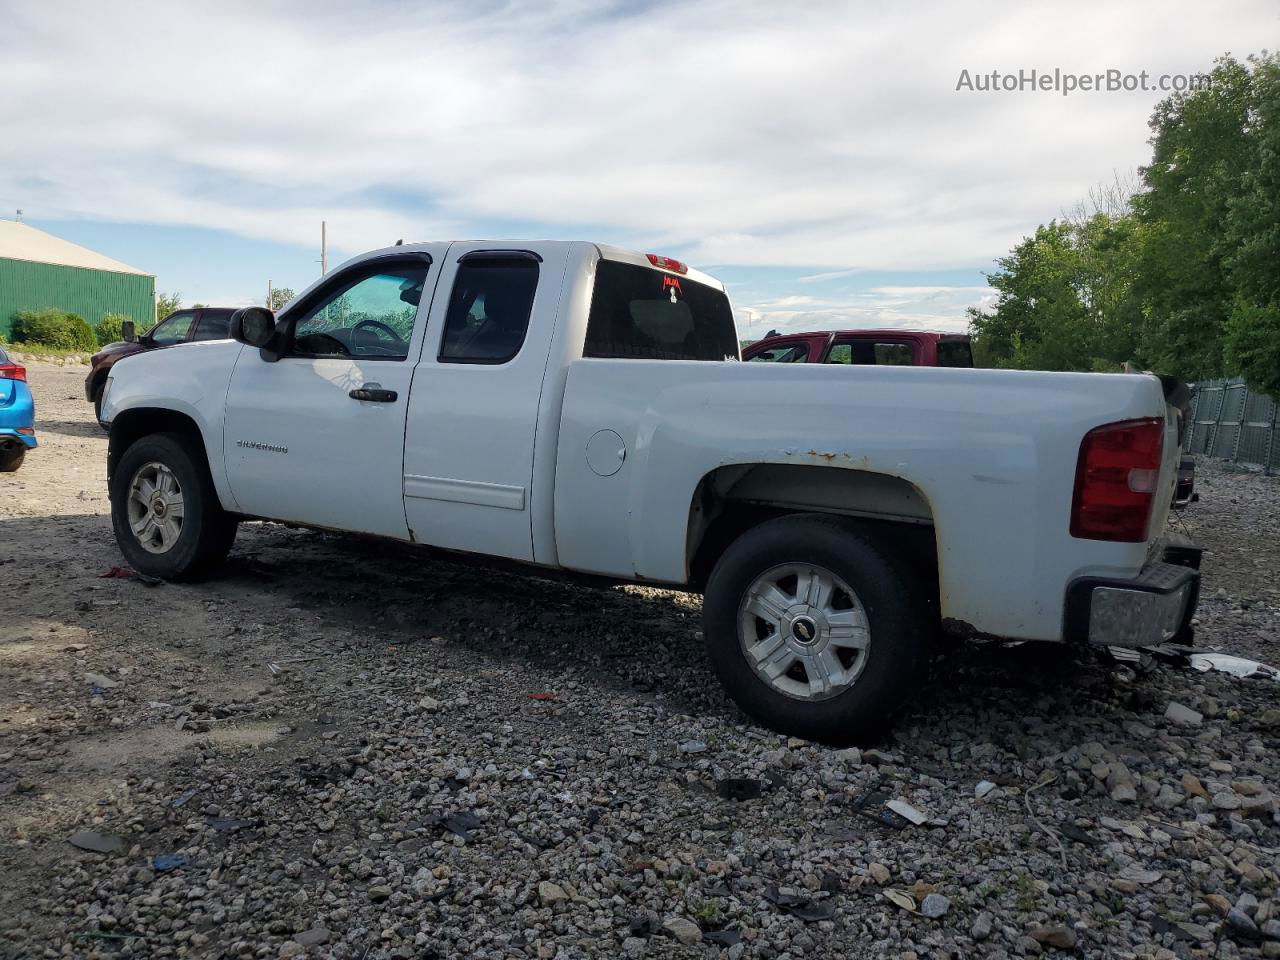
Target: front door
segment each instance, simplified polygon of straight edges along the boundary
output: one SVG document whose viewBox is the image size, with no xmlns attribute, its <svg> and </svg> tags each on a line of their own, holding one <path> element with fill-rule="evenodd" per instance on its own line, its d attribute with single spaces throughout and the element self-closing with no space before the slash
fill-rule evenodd
<svg viewBox="0 0 1280 960">
<path fill-rule="evenodd" d="M 437 258 L 426 250 L 366 260 L 334 273 L 279 318 L 279 360 L 271 363 L 252 347 L 242 350 L 233 372 L 227 398 L 224 447 L 229 483 L 240 511 L 248 515 L 409 539 L 402 496 L 402 469 L 405 420 L 413 374 L 438 270 Z"/>
<path fill-rule="evenodd" d="M 542 391 L 568 253 L 565 244 L 534 244 L 525 249 L 494 249 L 495 245 L 455 243 L 450 249 L 432 307 L 430 329 L 414 379 L 406 441 L 403 482 L 406 514 L 415 539 L 435 545 L 524 560 L 533 559 L 531 514 L 534 449 Z"/>
</svg>

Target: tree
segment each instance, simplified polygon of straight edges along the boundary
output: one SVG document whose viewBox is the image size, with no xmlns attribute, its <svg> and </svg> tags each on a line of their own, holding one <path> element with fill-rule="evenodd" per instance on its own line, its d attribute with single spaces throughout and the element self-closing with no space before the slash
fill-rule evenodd
<svg viewBox="0 0 1280 960">
<path fill-rule="evenodd" d="M 1249 59 L 1254 69 L 1253 121 L 1246 134 L 1254 140 L 1257 162 L 1243 175 L 1240 195 L 1230 202 L 1226 227 L 1227 270 L 1236 295 L 1225 328 L 1224 351 L 1228 370 L 1240 373 L 1250 385 L 1280 400 L 1280 58 L 1275 56 Z"/>
<path fill-rule="evenodd" d="M 168 316 L 172 313 L 182 308 L 182 301 L 181 294 L 176 292 L 171 294 L 157 292 L 156 297 L 156 323 Z"/>
<path fill-rule="evenodd" d="M 291 300 L 295 297 L 295 292 L 290 288 L 275 288 L 271 290 L 270 303 L 267 304 L 268 308 L 274 311 L 279 311 Z"/>
<path fill-rule="evenodd" d="M 1217 60 L 1208 88 L 1170 96 L 1158 104 L 1151 119 L 1153 161 L 1141 170 L 1145 190 L 1134 197 L 1134 208 L 1148 232 L 1139 274 L 1139 293 L 1144 305 L 1144 363 L 1192 381 L 1224 374 L 1223 346 L 1224 325 L 1233 305 L 1234 292 L 1224 264 L 1230 251 L 1225 232 L 1232 201 L 1242 195 L 1245 176 L 1258 152 L 1251 132 L 1255 76 L 1248 66 L 1228 56 Z"/>
<path fill-rule="evenodd" d="M 1041 226 L 998 263 L 1001 269 L 986 276 L 999 295 L 992 311 L 969 309 L 975 361 L 978 365 L 1051 370 L 1117 370 L 1135 355 L 1141 308 L 1134 291 L 1135 254 L 1139 247 L 1140 227 L 1134 217 L 1097 212 L 1072 222 L 1056 221 Z"/>
</svg>

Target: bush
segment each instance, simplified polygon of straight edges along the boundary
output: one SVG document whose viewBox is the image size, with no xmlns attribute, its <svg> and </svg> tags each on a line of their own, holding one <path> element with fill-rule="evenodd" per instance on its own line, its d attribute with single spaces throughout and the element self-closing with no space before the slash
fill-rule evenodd
<svg viewBox="0 0 1280 960">
<path fill-rule="evenodd" d="M 23 311 L 16 314 L 12 330 L 13 341 L 37 344 L 60 350 L 90 352 L 96 351 L 98 346 L 97 338 L 88 323 L 79 315 L 52 308 Z"/>
<path fill-rule="evenodd" d="M 126 315 L 115 313 L 106 313 L 94 329 L 99 347 L 110 343 L 117 342 L 123 339 L 122 326 L 123 322 L 132 319 Z"/>
</svg>

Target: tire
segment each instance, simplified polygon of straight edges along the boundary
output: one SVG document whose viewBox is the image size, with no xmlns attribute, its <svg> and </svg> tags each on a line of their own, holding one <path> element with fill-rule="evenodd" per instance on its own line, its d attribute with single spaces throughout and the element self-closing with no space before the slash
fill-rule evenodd
<svg viewBox="0 0 1280 960">
<path fill-rule="evenodd" d="M 877 548 L 849 519 L 816 514 L 797 514 L 768 521 L 747 531 L 727 548 L 712 572 L 704 595 L 704 638 L 712 665 L 727 693 L 747 714 L 775 731 L 833 745 L 866 742 L 884 730 L 894 713 L 925 678 L 931 637 L 929 607 L 923 589 L 891 553 Z M 770 679 L 765 676 L 789 664 L 784 673 Z"/>
<path fill-rule="evenodd" d="M 110 490 L 112 521 L 117 542 L 127 562 L 138 572 L 169 581 L 196 580 L 206 575 L 224 560 L 236 536 L 237 521 L 221 509 L 213 486 L 204 452 L 187 434 L 161 433 L 141 437 L 127 449 L 114 469 Z M 166 512 L 156 513 L 154 494 L 150 510 L 140 509 L 147 482 L 158 495 Z M 174 483 L 181 500 L 181 517 L 174 510 Z M 140 522 L 139 513 L 144 524 L 145 537 L 135 531 L 134 524 Z M 139 497 L 133 496 L 136 480 Z"/>
<path fill-rule="evenodd" d="M 24 461 L 26 451 L 24 446 L 20 446 L 19 449 L 0 452 L 0 473 L 16 472 L 22 465 Z"/>
</svg>

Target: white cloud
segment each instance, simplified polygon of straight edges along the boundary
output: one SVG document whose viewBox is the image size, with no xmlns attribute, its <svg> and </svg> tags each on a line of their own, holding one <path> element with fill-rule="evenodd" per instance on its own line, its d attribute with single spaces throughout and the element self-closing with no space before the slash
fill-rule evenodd
<svg viewBox="0 0 1280 960">
<path fill-rule="evenodd" d="M 1191 0 L 1171 0 L 1160 7 L 1106 0 L 977 8 L 945 3 L 852 7 L 842 3 L 791 5 L 695 0 L 677 5 L 568 2 L 450 3 L 416 6 L 378 0 L 330 8 L 314 3 L 64 3 L 10 1 L 0 39 L 0 203 L 39 219 L 78 218 L 218 226 L 244 235 L 312 246 L 318 220 L 329 220 L 333 247 L 345 254 L 394 241 L 474 235 L 507 223 L 550 236 L 586 236 L 670 253 L 697 263 L 793 265 L 824 271 L 801 280 L 831 279 L 847 270 L 981 267 L 1098 182 L 1146 161 L 1147 118 L 1157 93 L 956 93 L 960 69 L 1197 72 L 1224 50 L 1247 54 L 1278 24 L 1272 0 L 1244 0 L 1212 11 Z"/>
<path fill-rule="evenodd" d="M 881 286 L 844 297 L 821 298 L 807 297 L 782 299 L 806 301 L 803 309 L 787 309 L 794 305 L 778 301 L 737 307 L 737 321 L 744 337 L 756 339 L 772 328 L 782 332 L 833 329 L 897 329 L 963 332 L 968 328 L 966 309 L 970 307 L 985 307 L 994 302 L 996 291 L 988 287 L 960 286 Z"/>
</svg>

